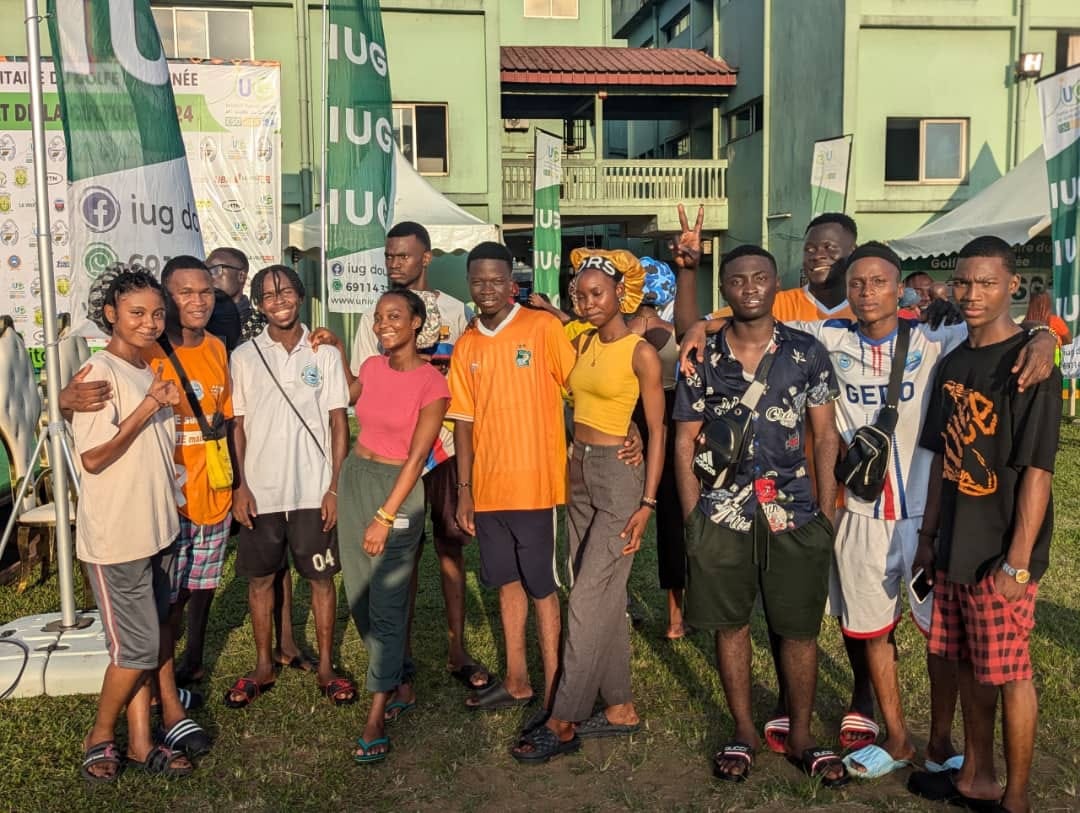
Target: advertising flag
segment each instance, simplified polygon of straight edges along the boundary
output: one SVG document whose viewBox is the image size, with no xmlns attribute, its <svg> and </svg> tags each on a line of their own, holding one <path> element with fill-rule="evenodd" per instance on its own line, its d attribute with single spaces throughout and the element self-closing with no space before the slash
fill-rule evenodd
<svg viewBox="0 0 1080 813">
<path fill-rule="evenodd" d="M 811 176 L 811 218 L 826 212 L 843 212 L 846 205 L 852 138 L 851 134 L 839 137 L 816 141 L 814 145 Z"/>
<path fill-rule="evenodd" d="M 1044 149 L 1047 165 L 1051 219 L 1052 271 L 1056 314 L 1065 321 L 1072 335 L 1076 337 L 1080 319 L 1080 175 L 1080 65 L 1038 81 L 1038 88 L 1043 121 Z M 1080 378 L 1080 364 L 1074 344 L 1064 349 L 1062 371 L 1066 378 Z"/>
<path fill-rule="evenodd" d="M 169 69 L 148 0 L 116 0 L 88 3 L 78 0 L 48 0 L 49 32 L 56 63 L 56 81 L 67 149 L 69 238 L 72 269 L 72 325 L 85 325 L 87 293 L 92 280 L 114 261 L 135 262 L 158 274 L 168 257 L 186 254 L 204 256 L 200 226 L 176 110 Z"/>
<path fill-rule="evenodd" d="M 534 150 L 535 154 L 534 177 L 534 290 L 548 295 L 554 303 L 558 303 L 561 254 L 560 192 L 562 180 L 562 161 L 563 139 L 545 131 L 537 129 L 535 133 Z"/>
<path fill-rule="evenodd" d="M 370 309 L 387 285 L 384 251 L 386 230 L 392 225 L 394 145 L 390 83 L 384 36 L 378 0 L 329 0 L 326 5 L 328 41 L 324 44 L 327 109 L 324 131 L 324 266 L 328 309 L 333 312 L 362 312 Z"/>
</svg>

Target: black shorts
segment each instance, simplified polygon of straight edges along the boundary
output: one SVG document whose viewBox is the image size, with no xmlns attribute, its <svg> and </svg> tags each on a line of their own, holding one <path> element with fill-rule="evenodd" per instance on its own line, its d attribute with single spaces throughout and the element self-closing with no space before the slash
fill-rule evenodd
<svg viewBox="0 0 1080 813">
<path fill-rule="evenodd" d="M 456 458 L 452 457 L 436 466 L 423 477 L 425 498 L 430 507 L 430 512 L 433 538 L 438 543 L 446 543 L 465 545 L 471 540 L 470 536 L 460 529 L 456 521 L 458 476 L 456 465 Z"/>
<path fill-rule="evenodd" d="M 554 508 L 534 510 L 488 511 L 475 513 L 476 534 L 481 560 L 481 580 L 487 587 L 494 588 L 520 581 L 529 595 L 538 600 L 556 592 Z"/>
<path fill-rule="evenodd" d="M 686 521 L 687 581 L 685 603 L 686 622 L 691 626 L 706 629 L 736 628 L 748 625 L 759 591 L 769 627 L 783 638 L 794 640 L 815 639 L 819 633 L 829 586 L 829 575 L 833 559 L 833 527 L 826 517 L 820 513 L 798 529 L 773 535 L 764 517 L 759 513 L 750 532 L 738 532 L 709 521 L 698 508 Z"/>
<path fill-rule="evenodd" d="M 304 509 L 293 511 L 262 514 L 252 518 L 253 530 L 241 526 L 237 546 L 236 573 L 249 579 L 273 575 L 288 567 L 288 554 L 291 554 L 293 565 L 299 574 L 308 580 L 317 581 L 331 579 L 340 569 L 336 528 L 328 533 L 322 530 L 323 522 L 320 509 Z"/>
</svg>

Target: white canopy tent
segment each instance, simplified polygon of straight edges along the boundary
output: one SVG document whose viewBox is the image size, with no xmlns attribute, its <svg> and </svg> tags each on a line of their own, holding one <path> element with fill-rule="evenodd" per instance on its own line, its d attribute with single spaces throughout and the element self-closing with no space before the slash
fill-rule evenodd
<svg viewBox="0 0 1080 813">
<path fill-rule="evenodd" d="M 412 166 L 395 146 L 394 186 L 395 192 L 393 215 L 394 223 L 408 220 L 418 222 L 426 227 L 431 237 L 433 250 L 438 253 L 467 252 L 480 242 L 499 239 L 499 227 L 487 223 L 458 206 L 430 185 Z M 304 252 L 319 249 L 321 242 L 321 212 L 317 210 L 288 225 L 287 244 Z"/>
<path fill-rule="evenodd" d="M 969 200 L 936 220 L 905 237 L 888 241 L 903 260 L 956 253 L 970 240 L 983 235 L 996 235 L 1012 245 L 1023 244 L 1050 226 L 1048 180 L 1044 152 L 1041 146 L 1020 164 Z"/>
</svg>

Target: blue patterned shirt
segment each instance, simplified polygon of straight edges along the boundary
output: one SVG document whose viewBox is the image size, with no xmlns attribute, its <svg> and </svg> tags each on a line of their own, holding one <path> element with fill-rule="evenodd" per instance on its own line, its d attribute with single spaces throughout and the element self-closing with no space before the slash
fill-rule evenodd
<svg viewBox="0 0 1080 813">
<path fill-rule="evenodd" d="M 818 511 L 807 469 L 804 445 L 806 408 L 821 406 L 836 400 L 839 393 L 827 350 L 816 338 L 777 322 L 772 340 L 777 351 L 752 422 L 753 436 L 746 459 L 742 461 L 732 482 L 726 489 L 702 490 L 698 508 L 713 522 L 741 532 L 749 531 L 759 505 L 774 534 L 795 529 L 810 521 Z M 696 363 L 694 373 L 678 381 L 673 420 L 686 422 L 709 421 L 711 416 L 723 413 L 737 404 L 753 379 L 753 371 L 746 371 L 729 350 L 725 330 L 714 336 L 704 351 L 705 361 Z"/>
</svg>

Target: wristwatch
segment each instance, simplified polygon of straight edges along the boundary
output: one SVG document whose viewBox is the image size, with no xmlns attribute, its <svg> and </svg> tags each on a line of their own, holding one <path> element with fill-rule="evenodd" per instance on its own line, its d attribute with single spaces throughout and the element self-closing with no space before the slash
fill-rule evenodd
<svg viewBox="0 0 1080 813">
<path fill-rule="evenodd" d="M 1001 570 L 1014 579 L 1018 584 L 1027 584 L 1030 579 L 1030 572 L 1026 569 L 1021 568 L 1019 569 L 1013 567 L 1006 561 L 1001 562 Z"/>
</svg>

